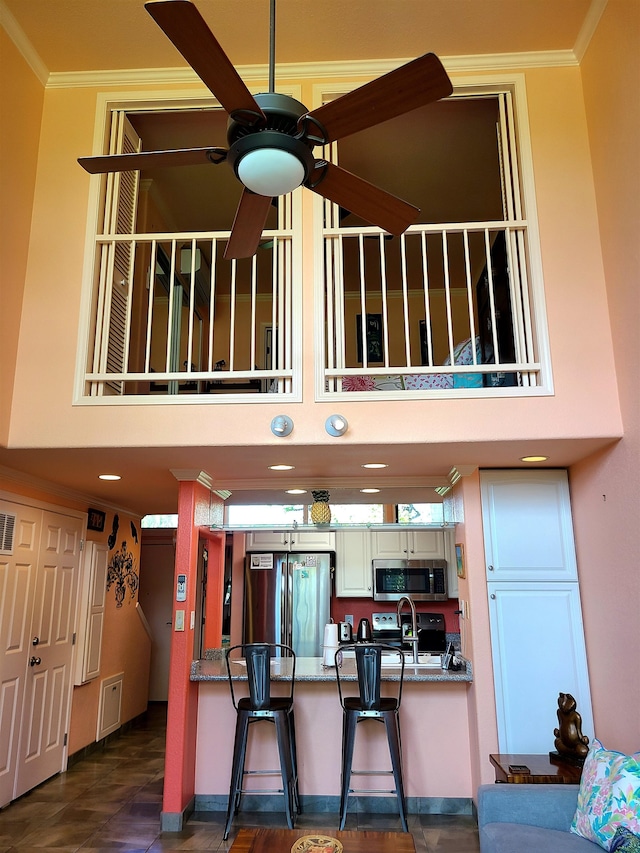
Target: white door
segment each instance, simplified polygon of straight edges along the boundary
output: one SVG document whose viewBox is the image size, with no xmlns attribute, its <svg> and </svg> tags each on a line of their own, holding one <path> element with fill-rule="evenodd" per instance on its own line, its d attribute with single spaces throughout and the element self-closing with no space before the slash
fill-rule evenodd
<svg viewBox="0 0 640 853">
<path fill-rule="evenodd" d="M 488 584 L 499 749 L 501 753 L 545 754 L 554 749 L 554 729 L 557 725 L 558 696 L 560 692 L 573 694 L 582 718 L 582 733 L 593 740 L 594 732 L 578 583 L 563 583 L 501 582 Z"/>
<path fill-rule="evenodd" d="M 6 517 L 15 518 L 12 547 L 6 550 L 11 552 L 0 557 L 0 807 L 11 801 L 15 784 L 18 744 L 26 678 L 29 673 L 27 663 L 32 651 L 30 629 L 41 526 L 42 510 L 0 501 L 0 511 Z"/>
<path fill-rule="evenodd" d="M 73 645 L 83 522 L 78 519 L 43 510 L 41 535 L 35 584 L 34 605 L 29 634 L 25 639 L 25 646 L 31 645 L 26 658 L 25 690 L 14 799 L 61 770 L 64 766 L 70 697 L 73 683 Z"/>
</svg>

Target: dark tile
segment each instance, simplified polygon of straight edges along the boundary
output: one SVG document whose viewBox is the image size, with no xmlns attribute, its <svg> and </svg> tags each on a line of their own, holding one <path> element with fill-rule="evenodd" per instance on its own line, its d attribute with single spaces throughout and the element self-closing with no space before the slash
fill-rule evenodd
<svg viewBox="0 0 640 853">
<path fill-rule="evenodd" d="M 166 712 L 155 710 L 143 724 L 131 728 L 120 737 L 110 739 L 105 748 L 78 758 L 66 773 L 59 774 L 0 811 L 0 853 L 93 853 L 184 853 L 190 851 L 228 852 L 240 827 L 286 826 L 283 811 L 263 812 L 248 797 L 243 800 L 244 806 L 234 820 L 228 841 L 221 840 L 226 816 L 224 811 L 194 812 L 180 833 L 160 832 L 160 819 L 162 806 Z M 410 814 L 407 821 L 418 853 L 479 853 L 477 826 L 473 817 L 462 815 Z M 393 799 L 384 804 L 387 809 L 370 813 L 358 810 L 369 807 L 353 798 L 350 802 L 345 829 L 352 830 L 400 831 L 400 823 Z M 337 831 L 339 819 L 337 811 L 323 811 L 320 802 L 317 811 L 305 811 L 297 819 L 298 828 Z"/>
</svg>

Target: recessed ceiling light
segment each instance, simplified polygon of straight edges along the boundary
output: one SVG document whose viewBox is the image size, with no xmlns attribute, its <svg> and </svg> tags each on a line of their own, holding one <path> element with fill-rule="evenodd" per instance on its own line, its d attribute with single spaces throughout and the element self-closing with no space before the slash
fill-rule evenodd
<svg viewBox="0 0 640 853">
<path fill-rule="evenodd" d="M 542 455 L 532 455 L 530 456 L 521 457 L 521 461 L 529 463 L 536 462 L 541 462 L 546 461 L 549 457 Z"/>
<path fill-rule="evenodd" d="M 380 489 L 376 488 L 364 488 L 359 490 L 362 493 L 371 493 L 371 494 L 380 492 Z"/>
<path fill-rule="evenodd" d="M 303 489 L 290 489 L 286 490 L 287 495 L 288 494 L 303 494 L 307 493 L 307 490 Z"/>
<path fill-rule="evenodd" d="M 377 469 L 384 468 L 388 467 L 386 463 L 366 463 L 361 466 L 361 467 L 369 469 Z"/>
<path fill-rule="evenodd" d="M 296 466 L 284 464 L 275 464 L 277 465 L 272 465 L 268 466 L 270 470 L 281 471 L 292 470 Z"/>
<path fill-rule="evenodd" d="M 100 476 L 99 474 L 99 479 L 103 480 L 107 480 L 116 481 L 121 479 L 121 476 L 116 474 L 101 474 Z"/>
</svg>

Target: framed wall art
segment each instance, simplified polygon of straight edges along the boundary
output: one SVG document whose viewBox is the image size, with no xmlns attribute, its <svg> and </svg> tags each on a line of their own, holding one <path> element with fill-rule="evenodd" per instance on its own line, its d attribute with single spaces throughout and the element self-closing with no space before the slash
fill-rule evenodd
<svg viewBox="0 0 640 853">
<path fill-rule="evenodd" d="M 366 313 L 366 321 L 365 334 L 366 342 L 367 364 L 384 363 L 384 353 L 382 319 L 382 314 Z M 363 364 L 363 347 L 362 314 L 356 314 L 357 361 Z"/>
<path fill-rule="evenodd" d="M 105 521 L 106 516 L 105 512 L 92 508 L 88 508 L 88 520 L 87 525 L 88 529 L 100 532 L 104 531 Z"/>
<path fill-rule="evenodd" d="M 459 543 L 455 544 L 456 565 L 457 573 L 458 577 L 464 579 L 466 576 L 465 572 L 464 553 L 464 545 Z"/>
</svg>

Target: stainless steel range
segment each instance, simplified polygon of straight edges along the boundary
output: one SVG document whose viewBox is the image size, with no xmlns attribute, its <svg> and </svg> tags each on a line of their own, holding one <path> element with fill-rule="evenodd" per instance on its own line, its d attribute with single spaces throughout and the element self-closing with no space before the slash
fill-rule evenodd
<svg viewBox="0 0 640 853">
<path fill-rule="evenodd" d="M 411 644 L 403 639 L 411 630 L 411 616 L 407 613 L 401 614 L 401 621 L 399 625 L 397 615 L 393 612 L 377 612 L 372 614 L 372 639 L 400 648 L 411 650 Z M 444 614 L 435 613 L 416 613 L 419 643 L 419 652 L 443 653 L 446 649 L 446 635 Z"/>
</svg>

